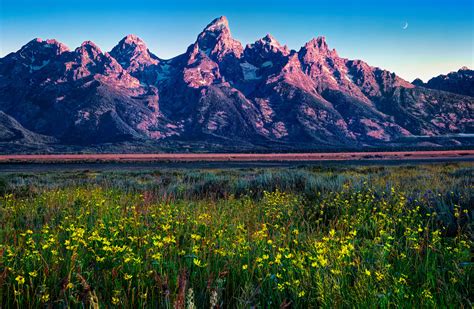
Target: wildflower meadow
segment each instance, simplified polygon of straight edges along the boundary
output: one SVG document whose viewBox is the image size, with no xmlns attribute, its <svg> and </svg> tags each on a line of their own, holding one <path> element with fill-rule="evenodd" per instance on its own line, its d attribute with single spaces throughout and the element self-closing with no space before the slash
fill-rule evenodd
<svg viewBox="0 0 474 309">
<path fill-rule="evenodd" d="M 473 265 L 472 232 L 474 166 L 469 163 L 390 167 L 331 167 L 188 171 L 97 172 L 15 173 L 1 175 L 0 183 L 0 308 L 66 307 L 121 308 L 254 308 L 437 307 L 472 308 Z"/>
</svg>

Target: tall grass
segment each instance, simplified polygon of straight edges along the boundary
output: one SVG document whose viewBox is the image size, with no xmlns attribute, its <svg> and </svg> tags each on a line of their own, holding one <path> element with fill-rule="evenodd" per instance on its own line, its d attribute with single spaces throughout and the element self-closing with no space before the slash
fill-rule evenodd
<svg viewBox="0 0 474 309">
<path fill-rule="evenodd" d="M 10 174 L 5 177 L 5 193 L 0 200 L 0 307 L 149 307 L 301 307 L 471 307 L 472 263 L 473 168 L 472 164 L 401 167 L 341 167 L 258 170 L 169 171 L 151 172 L 99 172 L 40 174 Z"/>
</svg>

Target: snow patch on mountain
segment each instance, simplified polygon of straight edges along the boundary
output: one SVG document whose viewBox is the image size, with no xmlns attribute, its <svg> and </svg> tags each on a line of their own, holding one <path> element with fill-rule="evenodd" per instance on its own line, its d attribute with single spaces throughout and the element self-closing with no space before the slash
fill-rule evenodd
<svg viewBox="0 0 474 309">
<path fill-rule="evenodd" d="M 33 71 L 37 71 L 41 69 L 46 66 L 46 65 L 50 63 L 50 60 L 44 60 L 41 65 L 35 66 L 34 65 L 30 65 L 30 74 Z"/>
<path fill-rule="evenodd" d="M 354 76 L 349 74 L 345 74 L 345 76 L 344 76 L 346 80 L 350 82 L 355 83 L 354 78 Z"/>
<path fill-rule="evenodd" d="M 258 68 L 255 66 L 247 62 L 243 62 L 245 63 L 241 63 L 240 65 L 242 69 L 245 81 L 246 80 L 257 80 L 262 78 L 258 76 L 257 75 Z"/>
<path fill-rule="evenodd" d="M 157 76 L 156 82 L 162 81 L 168 79 L 170 76 L 170 70 L 171 66 L 169 64 L 165 63 L 164 64 L 160 66 L 161 70 L 161 71 Z"/>
</svg>

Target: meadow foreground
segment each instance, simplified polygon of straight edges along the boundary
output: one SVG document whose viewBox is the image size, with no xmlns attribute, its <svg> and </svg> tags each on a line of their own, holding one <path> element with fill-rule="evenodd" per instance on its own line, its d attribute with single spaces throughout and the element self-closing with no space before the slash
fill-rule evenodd
<svg viewBox="0 0 474 309">
<path fill-rule="evenodd" d="M 142 172 L 104 172 L 4 173 L 0 178 L 0 307 L 150 307 L 170 308 L 265 307 L 301 308 L 316 307 L 471 307 L 470 287 L 472 283 L 472 218 L 474 166 L 471 162 L 445 164 L 390 167 L 321 167 L 231 170 L 169 170 Z"/>
</svg>

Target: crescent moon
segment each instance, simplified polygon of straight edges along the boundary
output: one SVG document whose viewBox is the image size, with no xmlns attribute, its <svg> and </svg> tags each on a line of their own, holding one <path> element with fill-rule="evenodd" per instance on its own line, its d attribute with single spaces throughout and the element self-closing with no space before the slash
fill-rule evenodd
<svg viewBox="0 0 474 309">
<path fill-rule="evenodd" d="M 407 29 L 409 25 L 408 22 L 405 22 L 404 27 L 403 25 L 402 29 L 405 30 Z"/>
</svg>

